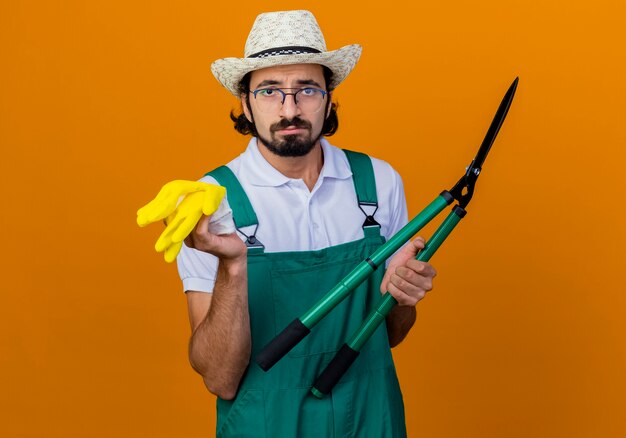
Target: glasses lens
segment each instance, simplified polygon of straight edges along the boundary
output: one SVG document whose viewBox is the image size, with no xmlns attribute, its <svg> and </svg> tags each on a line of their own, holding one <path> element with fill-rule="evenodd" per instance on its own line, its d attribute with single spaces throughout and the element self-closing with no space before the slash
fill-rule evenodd
<svg viewBox="0 0 626 438">
<path fill-rule="evenodd" d="M 260 111 L 270 113 L 279 111 L 282 105 L 284 95 L 281 90 L 277 89 L 273 89 L 261 89 L 257 90 L 253 93 Z"/>
<path fill-rule="evenodd" d="M 313 113 L 318 111 L 322 108 L 324 99 L 324 94 L 321 90 L 313 88 L 305 88 L 297 91 L 296 94 L 296 100 L 298 105 L 303 112 L 308 113 Z"/>
</svg>

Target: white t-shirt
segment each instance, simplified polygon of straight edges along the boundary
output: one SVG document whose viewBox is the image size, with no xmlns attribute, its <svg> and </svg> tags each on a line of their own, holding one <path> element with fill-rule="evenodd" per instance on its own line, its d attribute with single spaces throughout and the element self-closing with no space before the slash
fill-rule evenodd
<svg viewBox="0 0 626 438">
<path fill-rule="evenodd" d="M 248 197 L 260 223 L 255 236 L 265 247 L 265 252 L 302 251 L 311 251 L 362 239 L 365 215 L 359 208 L 349 163 L 343 151 L 322 138 L 321 142 L 324 158 L 324 163 L 317 181 L 311 192 L 302 179 L 293 179 L 286 177 L 268 163 L 258 150 L 257 139 L 253 137 L 245 151 L 227 165 L 237 177 Z M 388 240 L 408 222 L 408 215 L 402 181 L 398 173 L 387 162 L 372 158 L 377 190 L 378 208 L 374 216 L 381 227 L 381 234 Z M 216 257 L 183 245 L 177 259 L 178 269 L 185 291 L 212 292 L 215 282 L 218 261 Z M 220 234 L 235 231 L 227 196 L 211 219 L 210 231 Z M 254 225 L 240 229 L 246 236 L 254 233 Z M 200 181 L 217 184 L 214 178 L 206 176 Z M 363 207 L 368 214 L 373 213 L 374 207 Z M 244 234 L 238 233 L 244 241 Z"/>
</svg>

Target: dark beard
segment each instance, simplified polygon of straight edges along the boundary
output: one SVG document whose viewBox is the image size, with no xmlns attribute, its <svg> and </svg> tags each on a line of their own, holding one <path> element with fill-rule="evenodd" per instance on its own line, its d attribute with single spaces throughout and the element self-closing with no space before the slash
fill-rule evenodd
<svg viewBox="0 0 626 438">
<path fill-rule="evenodd" d="M 314 147 L 322 136 L 321 133 L 315 138 L 310 137 L 304 138 L 296 134 L 284 136 L 282 141 L 274 138 L 271 141 L 257 134 L 259 141 L 271 152 L 278 156 L 285 157 L 299 157 L 307 155 Z M 273 132 L 292 126 L 308 129 L 310 133 L 311 125 L 308 121 L 296 117 L 291 120 L 284 119 L 270 127 L 270 132 L 273 136 Z"/>
<path fill-rule="evenodd" d="M 289 135 L 284 137 L 281 141 L 277 140 L 269 141 L 259 135 L 258 138 L 261 143 L 271 152 L 278 156 L 285 157 L 299 157 L 307 155 L 314 147 L 321 137 L 321 133 L 317 138 L 313 139 L 310 138 L 306 139 L 302 139 L 297 135 Z"/>
</svg>

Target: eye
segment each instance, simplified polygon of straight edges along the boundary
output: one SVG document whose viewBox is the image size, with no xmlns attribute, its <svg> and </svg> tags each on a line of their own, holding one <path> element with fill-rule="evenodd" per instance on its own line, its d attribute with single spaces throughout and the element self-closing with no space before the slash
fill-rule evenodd
<svg viewBox="0 0 626 438">
<path fill-rule="evenodd" d="M 305 96 L 311 96 L 315 95 L 318 90 L 313 88 L 305 88 L 301 89 L 301 94 Z"/>
<path fill-rule="evenodd" d="M 257 94 L 259 94 L 263 97 L 269 97 L 273 96 L 277 94 L 277 91 L 274 89 L 269 88 L 271 89 L 265 89 L 257 90 Z"/>
</svg>

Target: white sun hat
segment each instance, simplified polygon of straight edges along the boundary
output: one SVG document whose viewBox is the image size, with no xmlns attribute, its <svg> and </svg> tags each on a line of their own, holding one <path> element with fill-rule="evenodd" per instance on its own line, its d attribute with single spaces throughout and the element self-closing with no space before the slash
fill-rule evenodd
<svg viewBox="0 0 626 438">
<path fill-rule="evenodd" d="M 345 79 L 354 67 L 360 56 L 362 49 L 358 44 L 348 45 L 333 51 L 327 51 L 324 38 L 315 18 L 311 12 L 303 10 L 264 13 L 258 15 L 248 36 L 244 51 L 244 58 L 226 58 L 217 60 L 210 65 L 212 72 L 218 81 L 234 95 L 239 96 L 238 85 L 241 80 L 248 72 L 278 65 L 303 64 L 319 64 L 327 67 L 334 73 L 329 88 L 334 89 Z"/>
</svg>

